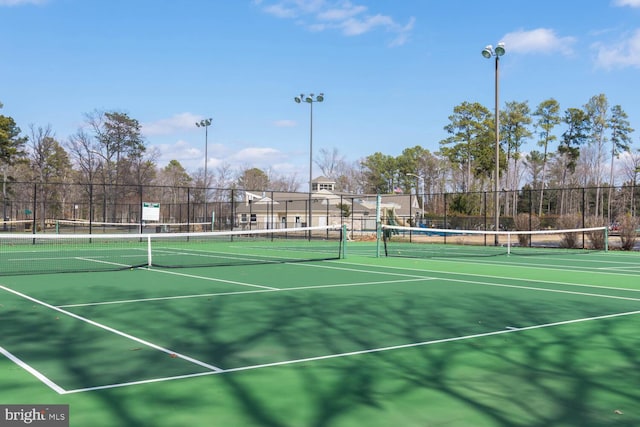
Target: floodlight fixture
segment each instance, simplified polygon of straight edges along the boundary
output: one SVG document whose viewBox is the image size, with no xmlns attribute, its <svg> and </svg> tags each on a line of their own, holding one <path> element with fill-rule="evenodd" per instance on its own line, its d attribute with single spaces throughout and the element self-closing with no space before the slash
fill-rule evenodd
<svg viewBox="0 0 640 427">
<path fill-rule="evenodd" d="M 204 183 L 205 191 L 204 189 L 205 199 L 205 203 L 206 201 L 208 178 L 207 168 L 208 158 L 208 128 L 212 123 L 212 118 L 207 118 L 195 123 L 198 128 L 203 127 L 205 128 L 205 147 L 204 170 Z"/>
<path fill-rule="evenodd" d="M 499 164 L 500 142 L 499 102 L 499 58 L 505 54 L 505 46 L 503 42 L 497 44 L 495 50 L 491 45 L 487 45 L 482 51 L 482 56 L 488 59 L 495 56 L 495 160 L 494 183 L 494 192 L 495 232 L 499 231 L 499 218 L 500 214 L 499 205 Z M 495 233 L 495 245 L 498 246 L 499 242 L 498 235 Z"/>
<path fill-rule="evenodd" d="M 310 104 L 310 116 L 309 159 L 309 183 L 308 218 L 307 226 L 312 226 L 313 217 L 312 214 L 312 182 L 313 178 L 312 174 L 313 160 L 313 104 L 317 102 L 324 102 L 324 94 L 322 93 L 316 96 L 312 93 L 306 95 L 301 93 L 299 97 L 294 98 L 295 103 L 299 103 L 304 102 Z M 308 237 L 311 238 L 311 232 Z"/>
</svg>

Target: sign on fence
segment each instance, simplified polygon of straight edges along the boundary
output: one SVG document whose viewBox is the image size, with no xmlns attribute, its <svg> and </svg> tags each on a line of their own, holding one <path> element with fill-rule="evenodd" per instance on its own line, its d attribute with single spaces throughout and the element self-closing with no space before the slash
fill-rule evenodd
<svg viewBox="0 0 640 427">
<path fill-rule="evenodd" d="M 160 203 L 154 203 L 144 202 L 142 205 L 142 221 L 159 221 L 160 217 Z"/>
</svg>

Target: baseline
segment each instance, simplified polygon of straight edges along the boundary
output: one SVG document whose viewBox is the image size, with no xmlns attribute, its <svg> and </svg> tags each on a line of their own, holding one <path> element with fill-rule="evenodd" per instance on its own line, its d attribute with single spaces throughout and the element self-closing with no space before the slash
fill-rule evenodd
<svg viewBox="0 0 640 427">
<path fill-rule="evenodd" d="M 165 353 L 173 357 L 179 358 L 210 370 L 214 372 L 221 372 L 223 369 L 213 365 L 203 362 L 180 353 L 158 345 L 108 326 L 54 306 L 45 302 L 9 288 L 0 284 L 0 289 L 17 296 L 43 306 L 52 310 L 102 329 L 154 349 Z"/>
</svg>

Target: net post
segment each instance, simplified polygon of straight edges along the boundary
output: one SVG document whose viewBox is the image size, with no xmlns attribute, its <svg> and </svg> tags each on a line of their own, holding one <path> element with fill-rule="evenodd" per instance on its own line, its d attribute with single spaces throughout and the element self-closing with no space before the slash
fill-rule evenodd
<svg viewBox="0 0 640 427">
<path fill-rule="evenodd" d="M 608 252 L 608 237 L 609 239 L 608 227 L 605 226 L 603 232 L 604 230 L 604 251 L 607 252 Z"/>
<path fill-rule="evenodd" d="M 507 256 L 510 256 L 511 250 L 511 232 L 507 232 Z M 498 241 L 497 235 L 496 233 L 496 241 Z"/>
<path fill-rule="evenodd" d="M 147 255 L 148 259 L 147 263 L 147 267 L 150 268 L 152 267 L 152 259 L 151 240 L 151 236 L 150 234 L 146 236 L 147 238 Z"/>
<path fill-rule="evenodd" d="M 339 258 L 345 259 L 347 256 L 346 252 L 347 242 L 347 228 L 346 224 L 343 224 L 341 228 L 341 257 Z"/>
</svg>

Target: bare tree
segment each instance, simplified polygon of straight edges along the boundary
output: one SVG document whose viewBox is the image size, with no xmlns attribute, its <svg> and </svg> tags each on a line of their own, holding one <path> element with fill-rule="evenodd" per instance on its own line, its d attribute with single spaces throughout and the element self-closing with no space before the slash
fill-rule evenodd
<svg viewBox="0 0 640 427">
<path fill-rule="evenodd" d="M 98 157 L 97 150 L 98 149 L 96 141 L 88 134 L 84 128 L 79 128 L 76 133 L 69 137 L 66 145 L 73 163 L 79 170 L 83 183 L 93 184 L 96 178 L 98 169 L 101 165 L 101 158 Z"/>
<path fill-rule="evenodd" d="M 339 150 L 335 147 L 330 151 L 322 147 L 319 151 L 319 159 L 315 161 L 316 165 L 320 168 L 322 173 L 325 177 L 334 179 L 337 178 L 337 174 L 342 167 L 345 162 L 344 157 L 339 154 Z"/>
<path fill-rule="evenodd" d="M 555 99 L 551 98 L 539 104 L 534 114 L 538 119 L 535 125 L 537 133 L 540 139 L 538 140 L 537 145 L 543 148 L 542 157 L 542 164 L 541 179 L 538 181 L 540 190 L 540 197 L 538 209 L 538 216 L 542 215 L 542 208 L 545 184 L 546 184 L 546 168 L 549 155 L 549 144 L 557 140 L 557 137 L 551 133 L 555 126 L 559 125 L 561 121 L 561 117 L 559 113 L 560 105 Z"/>
<path fill-rule="evenodd" d="M 634 152 L 629 151 L 622 159 L 622 169 L 625 181 L 631 186 L 630 203 L 630 213 L 634 218 L 637 214 L 636 207 L 636 198 L 635 193 L 638 186 L 638 181 L 640 177 L 640 148 Z"/>
<path fill-rule="evenodd" d="M 591 98 L 585 106 L 585 110 L 590 121 L 590 129 L 591 131 L 589 144 L 595 148 L 592 164 L 591 174 L 596 178 L 596 192 L 595 215 L 600 215 L 601 207 L 600 200 L 601 188 L 603 173 L 603 165 L 606 158 L 606 154 L 605 145 L 607 141 L 605 130 L 609 127 L 608 110 L 608 102 L 604 93 Z"/>
<path fill-rule="evenodd" d="M 38 183 L 38 199 L 40 206 L 40 212 L 41 226 L 44 227 L 47 215 L 56 216 L 63 214 L 64 209 L 63 196 L 64 186 L 60 185 L 62 180 L 68 175 L 71 168 L 69 157 L 65 150 L 55 138 L 51 126 L 37 127 L 30 125 L 30 134 L 28 152 L 30 171 L 33 180 Z"/>
<path fill-rule="evenodd" d="M 234 185 L 233 171 L 232 167 L 229 163 L 225 162 L 217 166 L 214 171 L 212 175 L 212 179 L 211 186 L 220 189 L 228 188 Z"/>
<path fill-rule="evenodd" d="M 610 176 L 608 199 L 608 207 L 607 211 L 608 219 L 608 223 L 610 223 L 612 219 L 611 214 L 611 206 L 612 192 L 614 184 L 614 159 L 618 159 L 622 153 L 630 151 L 631 145 L 631 138 L 629 134 L 634 130 L 631 128 L 628 120 L 628 115 L 622 109 L 621 105 L 616 105 L 611 108 L 611 116 L 608 125 L 611 130 L 611 153 Z"/>
</svg>

